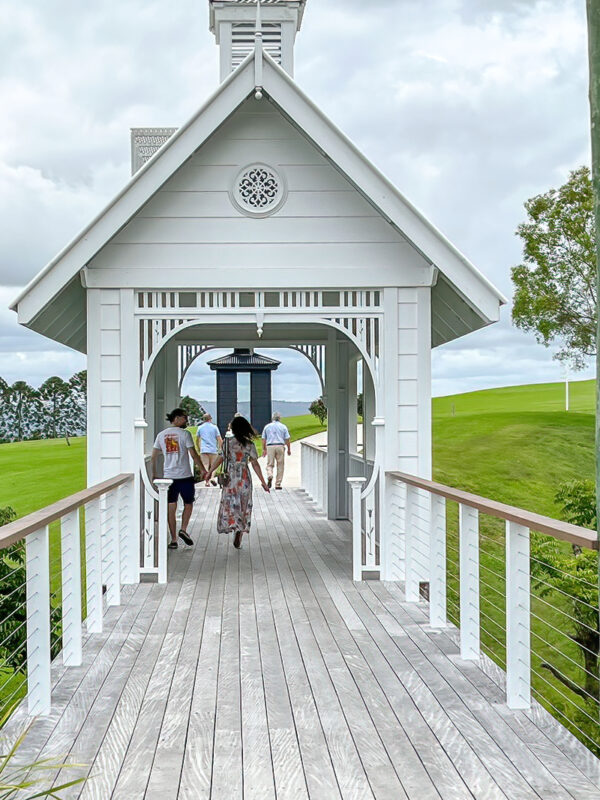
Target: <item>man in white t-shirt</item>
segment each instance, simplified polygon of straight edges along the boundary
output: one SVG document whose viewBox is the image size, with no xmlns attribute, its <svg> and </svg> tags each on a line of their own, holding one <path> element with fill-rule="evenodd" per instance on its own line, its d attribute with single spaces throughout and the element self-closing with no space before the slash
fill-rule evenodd
<svg viewBox="0 0 600 800">
<path fill-rule="evenodd" d="M 168 545 L 169 549 L 178 549 L 177 534 L 186 545 L 193 545 L 193 541 L 187 532 L 195 497 L 195 487 L 192 469 L 190 463 L 190 456 L 203 475 L 205 470 L 195 448 L 191 433 L 186 428 L 189 420 L 185 409 L 177 408 L 166 416 L 171 425 L 156 436 L 152 456 L 152 479 L 155 480 L 158 456 L 162 453 L 164 460 L 163 477 L 173 481 L 168 489 L 168 519 L 171 541 Z M 181 526 L 178 535 L 176 529 L 176 514 L 177 502 L 180 495 L 184 504 Z"/>
<path fill-rule="evenodd" d="M 203 416 L 204 422 L 198 427 L 196 441 L 198 450 L 203 464 L 207 472 L 213 472 L 217 460 L 219 456 L 218 452 L 222 447 L 223 441 L 218 428 L 212 421 L 212 415 L 208 413 Z M 211 485 L 216 486 L 217 482 L 213 480 Z"/>
<path fill-rule="evenodd" d="M 281 416 L 279 412 L 275 412 L 272 417 L 272 422 L 266 425 L 262 434 L 262 455 L 267 457 L 267 479 L 268 487 L 271 488 L 273 480 L 274 463 L 277 463 L 276 490 L 281 490 L 284 473 L 285 459 L 285 453 L 287 447 L 287 455 L 291 455 L 291 441 L 288 428 L 281 421 Z"/>
</svg>

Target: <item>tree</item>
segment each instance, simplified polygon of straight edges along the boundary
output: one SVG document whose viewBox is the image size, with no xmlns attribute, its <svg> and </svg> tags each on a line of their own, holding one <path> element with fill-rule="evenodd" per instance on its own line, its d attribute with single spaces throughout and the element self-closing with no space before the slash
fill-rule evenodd
<svg viewBox="0 0 600 800">
<path fill-rule="evenodd" d="M 568 363 L 575 369 L 581 369 L 590 357 L 596 354 L 597 303 L 596 288 L 597 265 L 595 243 L 594 203 L 590 171 L 586 166 L 571 172 L 569 179 L 563 186 L 532 198 L 524 203 L 529 219 L 518 227 L 517 232 L 523 243 L 524 262 L 512 269 L 512 278 L 515 288 L 512 318 L 517 327 L 534 333 L 538 341 L 546 346 L 556 343 L 560 346 L 555 358 Z"/>
<path fill-rule="evenodd" d="M 184 396 L 181 401 L 180 405 L 188 414 L 190 425 L 196 425 L 200 423 L 205 412 L 204 408 L 200 405 L 198 401 L 189 396 Z"/>
<path fill-rule="evenodd" d="M 4 379 L 0 378 L 0 442 L 9 440 L 11 438 L 10 421 L 10 388 Z"/>
<path fill-rule="evenodd" d="M 532 576 L 542 581 L 537 588 L 539 596 L 549 595 L 553 588 L 557 590 L 561 598 L 569 607 L 570 631 L 564 631 L 579 647 L 585 670 L 584 685 L 580 686 L 549 664 L 543 662 L 542 667 L 548 670 L 567 687 L 587 701 L 600 700 L 599 661 L 600 630 L 598 612 L 598 553 L 573 545 L 570 552 L 557 539 L 535 535 L 532 539 Z M 577 480 L 562 485 L 554 498 L 562 507 L 563 515 L 568 522 L 596 529 L 595 488 L 593 481 Z"/>
<path fill-rule="evenodd" d="M 73 375 L 69 381 L 71 392 L 70 417 L 70 427 L 69 431 L 71 434 L 84 435 L 87 428 L 87 372 L 84 370 Z"/>
<path fill-rule="evenodd" d="M 312 415 L 316 416 L 319 420 L 321 425 L 324 425 L 325 421 L 327 418 L 327 407 L 322 396 L 312 402 L 309 407 L 309 411 Z"/>
<path fill-rule="evenodd" d="M 70 420 L 72 405 L 72 386 L 57 376 L 53 376 L 44 381 L 39 390 L 39 396 L 43 406 L 43 425 L 45 436 L 49 438 L 56 438 L 60 435 L 66 435 L 69 431 Z"/>
<path fill-rule="evenodd" d="M 8 394 L 8 401 L 6 405 L 7 415 L 7 422 L 9 433 L 8 439 L 20 441 L 38 436 L 43 428 L 41 418 L 41 406 L 38 393 L 24 381 L 17 381 L 10 388 Z"/>
<path fill-rule="evenodd" d="M 357 395 L 357 410 L 358 416 L 363 417 L 364 403 L 363 394 L 362 392 Z"/>
</svg>

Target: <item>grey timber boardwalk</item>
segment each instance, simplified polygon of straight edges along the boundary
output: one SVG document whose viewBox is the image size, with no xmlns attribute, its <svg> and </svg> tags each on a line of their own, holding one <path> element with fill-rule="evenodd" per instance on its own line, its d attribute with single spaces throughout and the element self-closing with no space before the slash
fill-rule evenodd
<svg viewBox="0 0 600 800">
<path fill-rule="evenodd" d="M 203 800 L 346 799 L 485 800 L 589 800 L 600 797 L 600 763 L 539 708 L 527 713 L 507 710 L 498 676 L 489 668 L 459 660 L 454 630 L 433 631 L 427 627 L 426 604 L 405 604 L 399 585 L 351 581 L 349 524 L 328 522 L 296 488 L 268 495 L 256 490 L 254 529 L 239 551 L 214 529 L 219 491 L 200 488 L 192 525 L 196 545 L 169 554 L 169 585 L 147 583 L 125 588 L 122 606 L 107 610 L 104 633 L 87 638 L 82 667 L 64 669 L 58 657 L 53 667 L 53 714 L 35 721 L 22 755 L 32 757 L 69 754 L 85 767 L 50 777 L 61 783 L 83 772 L 92 776 L 86 784 L 63 795 L 88 800 Z M 22 723 L 24 711 L 18 710 L 12 725 Z"/>
</svg>

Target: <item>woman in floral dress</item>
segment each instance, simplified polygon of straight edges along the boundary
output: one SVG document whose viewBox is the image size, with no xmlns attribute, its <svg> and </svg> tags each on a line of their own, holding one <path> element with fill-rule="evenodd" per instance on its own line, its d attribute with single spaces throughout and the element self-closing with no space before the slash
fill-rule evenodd
<svg viewBox="0 0 600 800">
<path fill-rule="evenodd" d="M 229 476 L 228 485 L 223 487 L 218 515 L 217 528 L 219 533 L 235 532 L 234 546 L 240 549 L 243 534 L 250 531 L 252 508 L 252 478 L 249 468 L 250 464 L 258 476 L 264 490 L 269 494 L 269 490 L 258 461 L 258 455 L 253 441 L 258 435 L 247 420 L 241 416 L 236 416 L 231 423 L 231 436 L 228 432 L 224 446 L 227 456 L 225 470 Z M 223 456 L 219 456 L 212 469 L 206 476 L 207 485 L 218 467 L 223 461 Z"/>
</svg>

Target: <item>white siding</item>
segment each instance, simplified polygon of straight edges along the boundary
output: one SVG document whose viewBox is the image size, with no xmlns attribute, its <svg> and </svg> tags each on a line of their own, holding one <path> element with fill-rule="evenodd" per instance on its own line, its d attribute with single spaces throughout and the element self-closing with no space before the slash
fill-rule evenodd
<svg viewBox="0 0 600 800">
<path fill-rule="evenodd" d="M 115 285 L 132 286 L 132 272 L 138 275 L 139 286 L 156 282 L 156 271 L 176 273 L 185 285 L 207 286 L 224 282 L 219 270 L 226 269 L 236 288 L 274 285 L 283 274 L 288 285 L 293 270 L 293 285 L 314 287 L 319 278 L 327 285 L 415 285 L 415 270 L 423 269 L 423 279 L 430 279 L 425 261 L 403 237 L 374 209 L 333 165 L 312 144 L 268 102 L 249 100 L 178 170 L 136 216 L 105 246 L 91 263 L 92 271 L 109 270 Z M 288 199 L 274 215 L 260 220 L 243 215 L 228 196 L 239 170 L 253 162 L 266 162 L 276 168 L 287 182 Z M 127 270 L 125 283 L 114 270 Z"/>
</svg>

